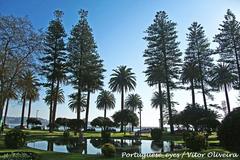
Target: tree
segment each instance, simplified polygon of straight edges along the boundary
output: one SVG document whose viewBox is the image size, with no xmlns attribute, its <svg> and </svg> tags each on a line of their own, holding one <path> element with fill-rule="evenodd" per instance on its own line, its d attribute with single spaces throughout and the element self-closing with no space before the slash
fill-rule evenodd
<svg viewBox="0 0 240 160">
<path fill-rule="evenodd" d="M 118 124 L 120 123 L 122 126 L 122 123 L 125 127 L 128 123 L 130 123 L 134 126 L 137 126 L 139 122 L 139 120 L 136 114 L 133 112 L 127 109 L 123 109 L 125 110 L 121 110 L 115 113 L 112 117 L 115 123 Z"/>
<path fill-rule="evenodd" d="M 100 127 L 102 131 L 105 131 L 106 129 L 106 127 L 114 127 L 115 126 L 114 122 L 109 119 L 110 118 L 104 117 L 98 117 L 96 118 L 91 121 L 91 125 L 94 127 Z"/>
<path fill-rule="evenodd" d="M 54 19 L 50 21 L 46 34 L 44 42 L 44 51 L 43 56 L 40 60 L 42 61 L 42 75 L 44 75 L 45 76 L 47 80 L 46 87 L 50 87 L 51 96 L 50 101 L 49 123 L 53 123 L 55 120 L 57 105 L 57 98 L 56 96 L 54 100 L 53 93 L 55 90 L 56 94 L 58 94 L 60 87 L 60 85 L 64 80 L 66 76 L 65 74 L 66 70 L 66 50 L 65 46 L 64 39 L 66 36 L 62 22 L 63 11 L 57 10 L 54 13 L 55 17 Z M 52 132 L 52 128 L 50 124 L 49 131 Z"/>
<path fill-rule="evenodd" d="M 37 89 L 35 88 L 38 82 L 37 81 L 37 80 L 32 71 L 29 70 L 25 73 L 24 73 L 19 81 L 19 87 L 21 88 L 22 102 L 23 102 L 22 107 L 21 124 L 21 128 L 23 128 L 24 120 L 25 106 L 27 98 L 31 97 L 33 93 L 33 90 Z M 29 104 L 30 106 L 31 108 L 31 103 Z"/>
<path fill-rule="evenodd" d="M 84 126 L 84 121 L 80 119 L 81 120 L 77 119 L 69 119 L 68 126 L 69 128 L 75 132 L 75 136 L 77 132 L 81 132 L 81 130 Z"/>
<path fill-rule="evenodd" d="M 63 126 L 64 127 L 64 131 L 67 126 L 69 122 L 69 119 L 65 118 L 58 118 L 55 120 L 55 124 L 58 126 Z"/>
<path fill-rule="evenodd" d="M 69 75 L 70 82 L 73 86 L 73 88 L 77 90 L 77 99 L 78 103 L 77 112 L 77 119 L 80 119 L 80 115 L 81 109 L 80 103 L 82 92 L 86 91 L 87 93 L 86 115 L 85 120 L 86 118 L 85 129 L 87 129 L 89 109 L 90 99 L 90 93 L 102 88 L 103 82 L 103 73 L 104 71 L 102 61 L 96 51 L 97 47 L 93 37 L 92 30 L 89 25 L 87 20 L 87 16 L 88 12 L 84 10 L 80 10 L 79 14 L 80 18 L 78 22 L 71 31 L 71 37 L 69 38 L 68 47 L 69 54 L 68 59 L 69 69 L 70 77 Z"/>
<path fill-rule="evenodd" d="M 42 48 L 42 37 L 41 33 L 35 31 L 33 28 L 31 22 L 27 18 L 10 16 L 0 16 L 0 121 L 2 121 L 3 108 L 6 100 L 4 96 L 6 91 L 8 87 L 16 83 L 18 79 L 19 79 L 23 72 L 30 68 L 32 69 L 36 67 L 36 56 Z"/>
<path fill-rule="evenodd" d="M 85 110 L 87 103 L 86 96 L 82 94 L 80 98 L 80 101 L 78 101 L 78 97 L 76 93 L 74 93 L 69 96 L 70 98 L 68 105 L 69 107 L 72 111 L 76 111 L 77 113 L 78 114 L 79 114 L 77 117 L 81 118 L 80 113 L 78 113 L 79 105 L 80 107 L 80 112 L 83 112 Z M 81 104 L 78 104 L 79 103 Z"/>
<path fill-rule="evenodd" d="M 109 87 L 113 92 L 117 92 L 116 91 L 121 93 L 121 111 L 124 110 L 124 92 L 130 91 L 135 89 L 136 85 L 136 79 L 135 75 L 132 71 L 132 68 L 127 68 L 127 66 L 118 66 L 116 70 L 115 68 L 113 71 L 114 72 L 111 76 L 109 83 Z M 121 133 L 123 130 L 123 124 L 121 124 Z"/>
<path fill-rule="evenodd" d="M 39 81 L 34 75 L 31 83 L 33 84 L 31 85 L 30 85 L 28 89 L 29 89 L 28 93 L 26 97 L 27 100 L 28 98 L 29 102 L 29 107 L 27 119 L 29 119 L 31 116 L 31 110 L 32 100 L 33 102 L 39 99 L 39 82 L 37 81 Z M 29 125 L 29 124 L 27 121 L 27 129 Z"/>
<path fill-rule="evenodd" d="M 193 22 L 191 26 L 188 28 L 189 32 L 187 35 L 188 47 L 186 50 L 184 60 L 185 63 L 196 63 L 196 64 L 198 68 L 199 77 L 200 85 L 202 92 L 204 105 L 205 109 L 207 109 L 207 105 L 206 94 L 208 93 L 208 89 L 207 87 L 209 80 L 210 75 L 208 71 L 213 67 L 213 58 L 211 57 L 213 53 L 210 49 L 210 44 L 207 39 L 205 35 L 205 32 L 202 26 L 196 22 Z"/>
<path fill-rule="evenodd" d="M 230 113 L 230 104 L 228 94 L 228 88 L 229 90 L 237 79 L 237 75 L 234 74 L 232 68 L 229 67 L 231 66 L 223 63 L 221 63 L 219 64 L 213 68 L 212 73 L 212 81 L 211 81 L 213 86 L 217 87 L 219 89 L 224 89 L 225 93 L 227 106 L 228 110 L 228 113 Z"/>
<path fill-rule="evenodd" d="M 227 10 L 227 14 L 224 17 L 225 20 L 220 25 L 219 31 L 221 32 L 214 37 L 214 41 L 218 43 L 219 45 L 216 52 L 218 52 L 220 55 L 220 62 L 224 62 L 230 65 L 236 72 L 238 76 L 238 82 L 235 87 L 236 88 L 240 88 L 240 66 L 239 62 L 240 46 L 239 39 L 240 41 L 240 22 L 238 22 L 235 16 L 230 9 Z"/>
<path fill-rule="evenodd" d="M 140 113 L 141 112 L 143 107 L 143 103 L 141 99 L 140 95 L 136 94 L 129 94 L 125 101 L 125 105 L 127 109 L 132 110 L 130 111 L 135 112 L 138 108 L 139 110 L 139 115 Z M 134 127 L 132 124 L 132 132 L 134 131 Z M 141 122 L 141 118 L 139 117 L 140 118 L 140 122 Z"/>
<path fill-rule="evenodd" d="M 163 73 L 163 77 L 166 79 L 163 81 L 166 85 L 167 97 L 167 104 L 169 112 L 170 124 L 171 133 L 174 133 L 174 130 L 173 125 L 171 121 L 172 117 L 171 101 L 171 97 L 170 88 L 174 88 L 174 82 L 173 84 L 172 80 L 178 78 L 179 72 L 179 68 L 181 63 L 181 59 L 180 58 L 182 54 L 178 48 L 179 42 L 175 41 L 177 40 L 176 23 L 175 23 L 168 19 L 168 15 L 163 11 L 161 11 L 156 14 L 153 24 L 150 25 L 146 31 L 147 35 L 144 39 L 148 42 L 148 45 L 143 56 L 145 57 L 145 64 L 146 64 L 150 67 L 154 67 L 159 66 L 163 67 L 163 71 L 158 73 Z M 161 87 L 161 85 L 158 86 Z"/>
<path fill-rule="evenodd" d="M 13 86 L 10 87 L 10 85 L 5 92 L 6 100 L 5 111 L 4 116 L 3 123 L 2 127 L 4 127 L 5 124 L 6 126 L 6 121 L 8 110 L 9 103 L 11 99 L 16 100 L 18 97 L 16 88 Z M 2 129 L 3 131 L 3 128 Z"/>
<path fill-rule="evenodd" d="M 57 103 L 61 103 L 60 104 L 64 103 L 65 100 L 63 91 L 60 87 L 60 89 L 58 89 L 58 93 L 55 87 L 53 91 L 50 90 L 52 89 L 48 89 L 46 92 L 46 95 L 44 99 L 45 103 L 48 105 L 50 105 L 52 101 L 51 102 L 51 98 L 52 100 L 53 98 L 57 100 Z"/>
<path fill-rule="evenodd" d="M 36 125 L 42 125 L 41 121 L 36 118 L 28 118 L 27 121 L 28 124 L 31 124 L 35 126 Z"/>
<path fill-rule="evenodd" d="M 164 125 L 163 122 L 163 105 L 166 105 L 166 99 L 167 101 L 166 96 L 166 92 L 164 92 L 161 94 L 158 92 L 154 92 L 153 96 L 151 100 L 151 104 L 153 108 L 159 108 L 160 113 L 159 117 L 160 115 L 159 120 L 159 126 L 162 130 Z"/>
<path fill-rule="evenodd" d="M 182 69 L 181 79 L 183 83 L 183 84 L 188 83 L 190 82 L 190 86 L 192 97 L 192 105 L 195 106 L 195 90 L 194 92 L 195 88 L 195 83 L 199 81 L 200 75 L 199 68 L 196 63 L 197 62 L 185 62 Z"/>
<path fill-rule="evenodd" d="M 212 126 L 211 122 L 216 121 L 219 116 L 217 113 L 209 109 L 207 109 L 207 110 L 198 104 L 195 104 L 195 106 L 188 104 L 185 109 L 178 114 L 175 120 L 175 124 L 179 124 L 184 125 L 188 129 L 190 125 L 194 128 L 195 131 L 199 131 L 200 128 L 202 130 L 209 126 Z M 209 129 L 208 127 L 207 129 Z"/>
<path fill-rule="evenodd" d="M 104 110 L 104 118 L 106 118 L 106 113 L 107 109 L 114 109 L 115 107 L 115 98 L 114 96 L 110 91 L 102 90 L 98 96 L 97 99 L 96 104 L 97 102 L 97 108 L 101 110 Z"/>
</svg>

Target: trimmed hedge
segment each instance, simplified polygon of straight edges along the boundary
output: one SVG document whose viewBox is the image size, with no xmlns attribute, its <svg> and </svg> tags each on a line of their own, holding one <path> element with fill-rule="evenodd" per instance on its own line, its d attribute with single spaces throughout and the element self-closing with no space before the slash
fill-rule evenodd
<svg viewBox="0 0 240 160">
<path fill-rule="evenodd" d="M 156 141 L 161 140 L 162 136 L 162 130 L 158 128 L 155 128 L 151 130 L 151 138 Z"/>
<path fill-rule="evenodd" d="M 116 153 L 116 149 L 114 145 L 110 143 L 107 143 L 103 144 L 103 145 L 101 149 L 102 153 L 105 157 L 114 157 L 115 153 Z"/>
</svg>

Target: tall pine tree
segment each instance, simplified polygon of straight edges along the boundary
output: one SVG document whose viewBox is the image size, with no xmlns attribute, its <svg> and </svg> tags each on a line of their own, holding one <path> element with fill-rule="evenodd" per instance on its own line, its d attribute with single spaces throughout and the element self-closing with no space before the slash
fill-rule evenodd
<svg viewBox="0 0 240 160">
<path fill-rule="evenodd" d="M 213 66 L 213 58 L 211 57 L 213 52 L 210 49 L 210 43 L 209 43 L 207 38 L 206 38 L 204 30 L 202 26 L 196 22 L 193 22 L 191 26 L 188 28 L 189 32 L 187 35 L 188 47 L 186 50 L 184 60 L 185 64 L 188 63 L 193 63 L 197 64 L 199 75 L 200 76 L 196 75 L 194 76 L 199 78 L 200 84 L 199 84 L 202 91 L 204 106 L 206 110 L 207 108 L 207 101 L 206 96 L 208 93 L 209 89 L 207 88 L 209 79 L 208 80 L 209 75 L 209 71 Z"/>
<path fill-rule="evenodd" d="M 174 129 L 172 121 L 172 115 L 171 96 L 170 89 L 175 86 L 174 85 L 173 80 L 179 77 L 179 68 L 181 65 L 181 60 L 180 58 L 182 54 L 178 48 L 179 42 L 177 42 L 177 40 L 176 23 L 175 23 L 170 20 L 169 20 L 168 16 L 165 11 L 159 11 L 161 12 L 157 12 L 156 17 L 155 15 L 154 23 L 150 25 L 146 31 L 147 35 L 144 39 L 148 42 L 148 45 L 144 55 L 145 59 L 145 63 L 149 66 L 156 66 L 160 65 L 164 68 L 162 73 L 165 78 L 166 79 L 162 82 L 166 84 L 167 100 L 167 104 L 169 116 L 169 121 L 171 133 L 174 133 Z"/>
<path fill-rule="evenodd" d="M 80 119 L 81 106 L 80 103 L 83 92 L 87 92 L 86 118 L 85 129 L 87 129 L 88 118 L 90 101 L 90 93 L 96 90 L 101 88 L 103 84 L 103 72 L 105 71 L 103 68 L 103 62 L 97 52 L 97 47 L 93 37 L 92 30 L 89 25 L 87 20 L 87 16 L 88 12 L 84 10 L 79 11 L 80 19 L 78 23 L 74 26 L 71 32 L 71 37 L 69 38 L 68 47 L 69 55 L 68 60 L 70 76 L 69 77 L 72 85 L 77 91 L 76 101 L 78 105 L 77 110 L 77 119 Z"/>
<path fill-rule="evenodd" d="M 53 126 L 52 124 L 54 123 L 56 114 L 57 102 L 57 97 L 53 96 L 55 89 L 55 92 L 59 92 L 60 84 L 64 78 L 65 77 L 66 67 L 66 51 L 65 46 L 64 39 L 66 36 L 66 34 L 63 26 L 62 21 L 63 12 L 58 10 L 54 11 L 55 19 L 51 20 L 49 24 L 45 39 L 44 46 L 45 46 L 44 51 L 45 49 L 42 59 L 41 57 L 42 65 L 42 75 L 46 76 L 47 82 L 45 85 L 48 88 L 50 88 L 51 96 L 50 108 L 49 119 L 49 131 L 52 132 Z"/>
<path fill-rule="evenodd" d="M 238 76 L 238 82 L 234 87 L 238 89 L 240 89 L 240 64 L 239 60 L 240 52 L 240 22 L 237 21 L 235 16 L 231 11 L 229 8 L 227 11 L 227 13 L 224 18 L 225 19 L 221 25 L 220 23 L 220 27 L 219 29 L 220 33 L 215 36 L 214 41 L 218 43 L 219 45 L 217 49 L 217 51 L 220 55 L 220 62 L 224 62 L 232 66 L 230 67 L 233 68 L 234 68 Z"/>
</svg>

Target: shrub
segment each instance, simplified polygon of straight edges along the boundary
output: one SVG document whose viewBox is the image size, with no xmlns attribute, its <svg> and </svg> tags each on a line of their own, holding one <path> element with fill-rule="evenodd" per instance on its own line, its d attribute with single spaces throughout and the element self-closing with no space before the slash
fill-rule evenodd
<svg viewBox="0 0 240 160">
<path fill-rule="evenodd" d="M 240 124 L 240 108 L 236 108 L 226 116 L 222 122 L 222 123 L 219 128 L 218 133 L 218 138 L 220 141 L 220 145 L 227 149 L 231 151 L 240 153 Z"/>
<path fill-rule="evenodd" d="M 105 143 L 102 147 L 101 149 L 102 153 L 105 157 L 113 157 L 115 155 L 116 151 L 116 149 L 114 145 L 110 143 Z"/>
<path fill-rule="evenodd" d="M 19 152 L 15 153 L 17 152 L 14 152 L 10 153 L 4 153 L 0 155 L 0 159 L 3 160 L 33 160 L 39 158 L 36 154 L 29 152 Z"/>
<path fill-rule="evenodd" d="M 206 139 L 205 135 L 200 133 L 194 132 L 191 133 L 190 131 L 188 134 L 189 135 L 185 137 L 185 141 L 186 147 L 192 150 L 193 151 L 201 151 L 202 149 L 206 149 L 207 145 Z"/>
<path fill-rule="evenodd" d="M 110 138 L 111 134 L 111 132 L 107 131 L 103 131 L 101 132 L 101 136 L 103 139 L 107 139 Z"/>
<path fill-rule="evenodd" d="M 154 140 L 161 140 L 162 136 L 162 130 L 158 128 L 155 128 L 151 130 L 151 138 Z"/>
<path fill-rule="evenodd" d="M 70 136 L 70 132 L 67 130 L 63 132 L 63 137 L 65 138 L 69 138 Z"/>
<path fill-rule="evenodd" d="M 13 129 L 11 130 L 6 133 L 5 140 L 5 144 L 7 148 L 12 148 L 14 149 L 19 148 L 24 146 L 26 138 L 26 134 L 22 131 L 18 129 Z"/>
</svg>

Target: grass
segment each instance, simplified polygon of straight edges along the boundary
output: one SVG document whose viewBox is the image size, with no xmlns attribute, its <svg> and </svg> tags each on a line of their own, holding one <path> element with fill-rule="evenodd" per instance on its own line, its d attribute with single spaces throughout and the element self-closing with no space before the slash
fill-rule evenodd
<svg viewBox="0 0 240 160">
<path fill-rule="evenodd" d="M 3 136 L 0 136 L 0 152 L 31 152 L 35 153 L 40 156 L 39 157 L 40 160 L 94 160 L 112 160 L 110 159 L 118 160 L 129 159 L 127 160 L 136 159 L 143 159 L 141 158 L 123 158 L 119 157 L 111 158 L 106 158 L 100 155 L 82 155 L 78 153 L 59 153 L 47 151 L 43 151 L 35 149 L 27 148 L 27 147 L 20 149 L 7 149 L 4 145 L 4 140 Z M 52 133 L 48 133 L 48 131 L 41 131 L 25 130 L 23 131 L 28 133 L 28 140 L 33 140 L 50 138 L 59 137 L 64 133 L 57 131 L 56 131 Z M 208 154 L 209 152 L 224 153 L 228 153 L 228 151 L 227 151 L 222 148 L 218 146 L 219 142 L 215 133 L 214 135 L 209 136 L 209 143 L 214 144 L 218 147 L 210 147 L 206 150 L 198 153 L 204 154 Z M 163 140 L 174 141 L 174 142 L 179 144 L 184 143 L 181 135 L 173 135 L 166 133 L 163 136 Z M 117 132 L 111 134 L 112 137 L 117 138 L 127 137 L 134 136 L 132 133 L 125 133 L 127 134 Z M 84 132 L 84 137 L 90 138 L 92 137 L 97 138 L 101 136 L 100 132 Z M 196 160 L 194 159 L 201 160 L 206 160 L 204 159 L 210 160 L 223 159 L 227 159 L 225 158 L 206 158 L 208 157 L 200 158 L 190 158 L 186 156 L 181 159 L 185 160 Z M 143 139 L 150 139 L 150 134 L 145 134 L 140 138 Z M 185 153 L 182 151 L 180 152 L 173 152 L 181 157 Z M 145 159 L 149 160 L 164 159 L 168 159 L 166 158 L 146 158 Z M 238 159 L 240 158 L 228 158 L 228 160 L 233 160 Z M 174 159 L 180 159 L 182 158 L 171 158 Z M 71 135 L 75 135 L 72 132 Z M 169 154 L 170 153 L 166 153 L 165 155 Z M 187 151 L 189 150 L 184 150 Z"/>
</svg>

